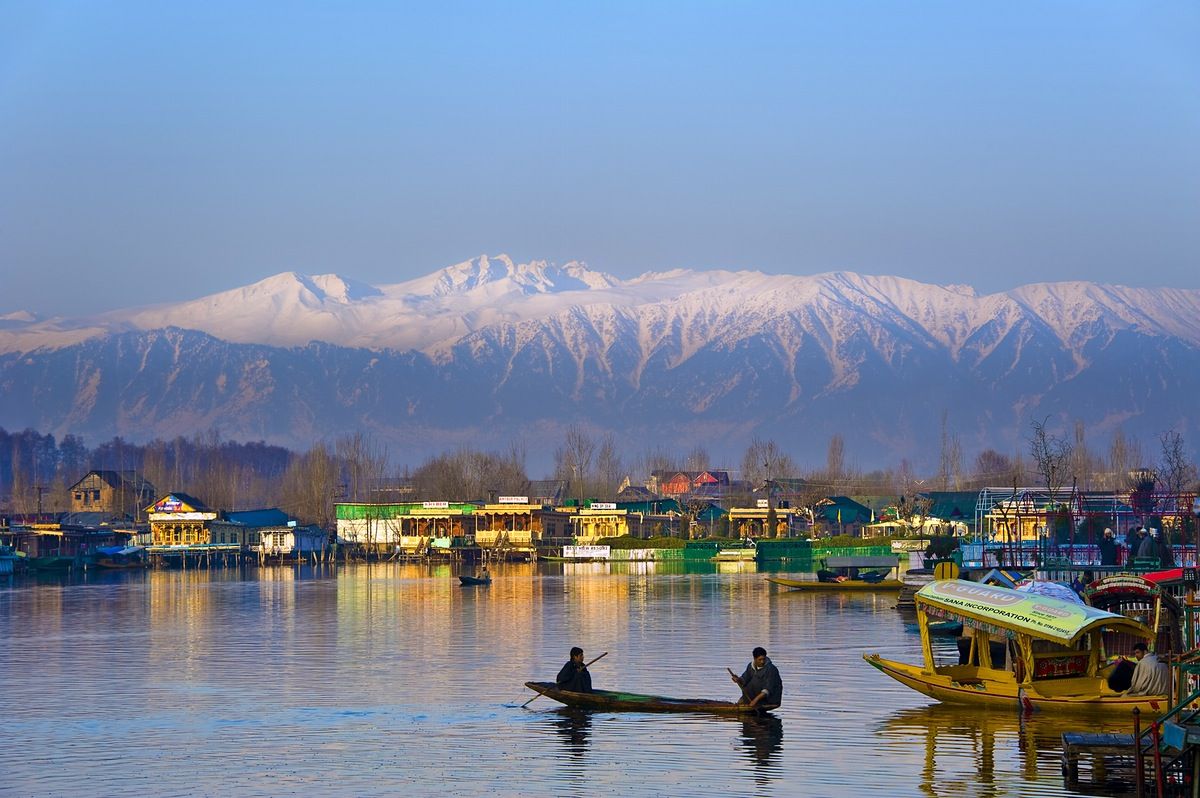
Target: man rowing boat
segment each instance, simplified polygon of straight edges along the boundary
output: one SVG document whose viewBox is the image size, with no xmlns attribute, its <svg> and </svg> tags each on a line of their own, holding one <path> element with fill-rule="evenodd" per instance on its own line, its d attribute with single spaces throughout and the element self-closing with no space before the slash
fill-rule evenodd
<svg viewBox="0 0 1200 798">
<path fill-rule="evenodd" d="M 570 659 L 560 670 L 556 678 L 556 684 L 560 689 L 575 692 L 592 693 L 591 677 L 583 658 L 583 649 L 577 646 L 570 649 Z"/>
<path fill-rule="evenodd" d="M 781 677 L 778 670 L 768 657 L 765 648 L 755 647 L 752 653 L 752 660 L 740 677 L 729 671 L 732 681 L 742 687 L 743 697 L 741 703 L 747 703 L 751 707 L 767 710 L 777 708 L 781 703 L 783 690 Z"/>
</svg>

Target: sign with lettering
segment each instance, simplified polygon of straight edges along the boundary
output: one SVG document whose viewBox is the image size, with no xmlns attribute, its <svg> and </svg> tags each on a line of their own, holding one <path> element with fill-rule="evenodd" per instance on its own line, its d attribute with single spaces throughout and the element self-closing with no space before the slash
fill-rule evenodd
<svg viewBox="0 0 1200 798">
<path fill-rule="evenodd" d="M 585 545 L 577 546 L 563 546 L 563 557 L 566 559 L 600 559 L 607 560 L 610 556 L 610 546 Z"/>
<path fill-rule="evenodd" d="M 498 499 L 499 503 L 504 504 L 529 504 L 528 496 L 500 496 Z"/>
<path fill-rule="evenodd" d="M 597 510 L 616 510 L 616 504 L 611 502 L 592 502 L 590 505 L 590 509 Z"/>
<path fill-rule="evenodd" d="M 422 503 L 423 509 L 448 509 L 450 504 L 446 501 L 427 501 Z"/>
<path fill-rule="evenodd" d="M 765 499 L 757 499 L 757 508 L 762 509 L 769 509 L 769 500 Z"/>
<path fill-rule="evenodd" d="M 157 503 L 154 507 L 154 511 L 166 513 L 179 512 L 184 508 L 183 502 L 173 497 L 167 497 Z"/>
</svg>

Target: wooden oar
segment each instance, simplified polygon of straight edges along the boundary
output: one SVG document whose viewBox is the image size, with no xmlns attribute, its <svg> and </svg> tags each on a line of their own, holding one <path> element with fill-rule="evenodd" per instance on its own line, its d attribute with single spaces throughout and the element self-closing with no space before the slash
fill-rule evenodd
<svg viewBox="0 0 1200 798">
<path fill-rule="evenodd" d="M 740 687 L 744 700 L 748 705 L 752 700 L 744 684 L 741 683 L 740 678 L 737 674 L 727 667 L 726 668 L 727 672 L 736 680 Z M 754 709 L 758 709 L 755 705 Z"/>
<path fill-rule="evenodd" d="M 603 653 L 584 665 L 584 668 L 586 668 L 606 656 L 607 656 L 608 652 Z M 526 706 L 538 697 L 542 696 L 542 693 L 537 693 L 537 694 L 523 704 L 522 704 L 520 708 L 524 708 Z"/>
</svg>

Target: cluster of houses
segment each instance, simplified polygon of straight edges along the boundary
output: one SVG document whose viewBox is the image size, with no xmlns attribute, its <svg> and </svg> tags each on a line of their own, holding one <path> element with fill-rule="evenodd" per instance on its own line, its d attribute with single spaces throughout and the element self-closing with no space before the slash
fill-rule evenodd
<svg viewBox="0 0 1200 798">
<path fill-rule="evenodd" d="M 0 546 L 8 551 L 10 567 L 14 557 L 32 567 L 55 569 L 82 563 L 125 564 L 147 552 L 177 553 L 232 554 L 252 553 L 262 557 L 313 557 L 325 554 L 330 544 L 328 532 L 316 526 L 303 526 L 277 508 L 236 511 L 216 511 L 190 495 L 179 492 L 158 496 L 153 485 L 141 475 L 131 471 L 92 470 L 69 489 L 70 510 L 0 517 Z"/>
<path fill-rule="evenodd" d="M 194 555 L 324 558 L 339 547 L 377 557 L 476 556 L 526 557 L 616 537 L 737 538 L 747 539 L 831 536 L 876 537 L 949 535 L 1016 544 L 1062 535 L 1064 511 L 1068 509 L 1067 536 L 1098 534 L 1101 528 L 1134 522 L 1138 509 L 1129 497 L 1074 492 L 1062 497 L 1029 489 L 923 493 L 906 503 L 891 496 L 815 496 L 803 480 L 773 480 L 762 485 L 738 484 L 724 471 L 654 471 L 645 485 L 623 484 L 614 502 L 571 497 L 565 480 L 532 481 L 527 495 L 493 496 L 490 501 L 340 502 L 335 505 L 336 529 L 302 525 L 277 508 L 225 511 L 208 507 L 202 500 L 181 492 L 158 494 L 152 484 L 135 472 L 93 470 L 71 487 L 69 511 L 0 518 L 0 545 L 31 562 L 61 563 L 112 551 L 139 549 L 164 558 Z"/>
</svg>

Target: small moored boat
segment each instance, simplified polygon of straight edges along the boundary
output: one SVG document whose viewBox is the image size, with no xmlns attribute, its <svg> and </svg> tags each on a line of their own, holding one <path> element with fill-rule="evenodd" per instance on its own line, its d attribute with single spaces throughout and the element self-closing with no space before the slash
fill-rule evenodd
<svg viewBox="0 0 1200 798">
<path fill-rule="evenodd" d="M 484 577 L 480 577 L 467 575 L 460 575 L 459 577 L 461 586 L 469 586 L 490 585 L 492 581 L 490 575 Z"/>
<path fill-rule="evenodd" d="M 524 683 L 527 687 L 544 696 L 569 706 L 592 710 L 650 712 L 690 712 L 726 715 L 756 715 L 773 708 L 752 708 L 742 703 L 704 699 L 682 699 L 659 696 L 599 690 L 585 693 L 562 690 L 553 682 L 531 682 Z"/>
<path fill-rule="evenodd" d="M 904 585 L 899 579 L 889 577 L 892 570 L 899 566 L 896 556 L 862 556 L 858 557 L 829 557 L 822 560 L 823 567 L 819 569 L 815 580 L 800 580 L 769 576 L 768 581 L 792 589 L 806 591 L 899 591 Z"/>
</svg>

